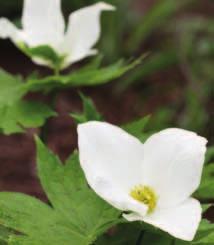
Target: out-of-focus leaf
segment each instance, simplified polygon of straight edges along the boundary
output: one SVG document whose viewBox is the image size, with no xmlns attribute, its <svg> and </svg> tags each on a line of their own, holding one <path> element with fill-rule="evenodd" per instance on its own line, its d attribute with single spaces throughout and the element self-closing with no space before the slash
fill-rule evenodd
<svg viewBox="0 0 214 245">
<path fill-rule="evenodd" d="M 150 57 L 146 58 L 144 62 L 138 67 L 137 67 L 127 75 L 127 77 L 120 82 L 118 86 L 118 90 L 119 92 L 123 91 L 129 87 L 130 85 L 142 83 L 143 79 L 148 76 L 154 73 L 172 65 L 178 62 L 178 58 L 175 50 L 173 49 L 169 49 L 171 50 L 166 50 L 158 53 L 156 54 L 151 54 Z"/>
<path fill-rule="evenodd" d="M 213 90 L 213 85 L 214 73 L 212 68 L 214 64 L 213 60 L 213 49 L 214 51 L 213 40 L 214 24 L 212 18 L 208 19 L 201 17 L 188 17 L 181 20 L 177 23 L 177 31 L 176 35 L 178 50 L 179 50 L 180 66 L 188 82 L 188 90 L 187 88 L 185 107 L 183 115 L 181 118 L 181 126 L 198 132 L 202 131 L 206 129 L 210 120 L 212 120 L 207 112 L 207 105 L 209 102 L 210 95 L 212 98 Z"/>
<path fill-rule="evenodd" d="M 77 124 L 83 123 L 89 121 L 101 121 L 102 119 L 102 117 L 95 107 L 94 103 L 93 102 L 90 98 L 85 96 L 82 94 L 80 94 L 82 100 L 83 106 L 83 113 L 72 113 L 70 114 L 72 118 L 76 121 Z"/>
<path fill-rule="evenodd" d="M 186 90 L 186 102 L 185 104 L 186 106 L 181 117 L 180 116 L 180 121 L 179 123 L 180 127 L 199 132 L 206 124 L 208 120 L 208 115 L 205 109 L 203 95 L 200 94 L 201 89 L 196 84 L 198 83 L 193 83 L 193 84 L 190 88 Z"/>
<path fill-rule="evenodd" d="M 128 53 L 128 51 L 125 47 L 125 42 L 127 34 L 131 28 L 131 27 L 136 25 L 136 15 L 135 11 L 131 11 L 133 2 L 132 0 L 112 0 L 108 3 L 115 5 L 117 10 L 112 14 L 105 14 L 102 19 L 103 26 L 103 30 L 106 30 L 102 34 L 101 39 L 99 43 L 100 49 L 104 55 L 105 62 L 110 63 L 117 60 L 125 54 L 127 54 L 127 57 L 133 55 L 133 53 Z"/>
<path fill-rule="evenodd" d="M 10 236 L 14 234 L 15 232 L 8 228 L 1 225 L 0 226 L 0 243 L 1 245 L 5 245 L 9 243 L 6 242 L 9 240 Z"/>
<path fill-rule="evenodd" d="M 142 244 L 141 242 L 142 245 L 146 244 L 159 245 L 171 245 L 174 239 L 171 237 L 165 234 L 164 235 L 162 234 L 157 234 L 145 232 L 144 236 L 143 234 Z"/>
<path fill-rule="evenodd" d="M 214 231 L 214 224 L 211 224 L 208 220 L 204 219 L 201 222 L 196 235 L 193 241 L 189 242 L 183 241 L 176 239 L 174 243 L 172 244 L 177 245 L 212 245 L 214 240 L 209 238 L 212 236 L 212 235 Z"/>
<path fill-rule="evenodd" d="M 214 205 L 212 204 L 202 204 L 201 207 L 202 205 L 202 210 L 204 214 L 209 208 L 210 208 Z"/>
<path fill-rule="evenodd" d="M 122 128 L 128 132 L 129 133 L 136 137 L 143 142 L 144 142 L 148 135 L 147 134 L 145 131 L 145 128 L 148 123 L 150 119 L 150 115 L 145 117 L 134 121 L 122 126 Z"/>
<path fill-rule="evenodd" d="M 157 132 L 166 128 L 171 127 L 172 127 L 172 119 L 174 115 L 175 111 L 170 108 L 161 108 L 158 110 L 153 114 L 152 115 L 150 122 L 148 126 L 148 131 L 151 132 Z"/>
<path fill-rule="evenodd" d="M 170 0 L 159 0 L 159 2 L 154 4 L 154 7 L 145 15 L 144 15 L 135 28 L 128 41 L 128 49 L 133 51 L 137 49 L 139 46 L 139 44 L 143 42 L 154 30 L 160 26 L 172 16 L 176 11 L 190 2 L 192 1 L 190 0 L 182 0 L 178 1 Z"/>
<path fill-rule="evenodd" d="M 21 77 L 13 76 L 0 68 L 0 106 L 10 105 L 14 103 L 20 99 L 26 92 L 27 91 L 25 85 L 20 78 Z"/>
<path fill-rule="evenodd" d="M 23 132 L 25 128 L 34 128 L 42 126 L 49 117 L 54 116 L 57 114 L 46 105 L 41 103 L 35 102 L 22 101 L 18 101 L 18 102 L 10 106 L 1 106 L 0 109 L 0 128 L 3 132 L 5 134 L 19 133 Z"/>
<path fill-rule="evenodd" d="M 211 146 L 207 148 L 206 156 L 205 161 L 205 163 L 209 163 L 213 160 L 214 162 L 214 146 Z"/>
<path fill-rule="evenodd" d="M 130 223 L 128 224 L 122 224 L 118 226 L 113 228 L 107 233 L 100 237 L 95 243 L 95 245 L 129 245 L 136 244 L 141 232 L 141 228 L 139 226 L 132 224 L 134 223 Z"/>
<path fill-rule="evenodd" d="M 201 184 L 195 195 L 196 195 L 197 198 L 206 199 L 214 199 L 214 164 L 209 164 L 204 167 Z"/>
<path fill-rule="evenodd" d="M 214 224 L 211 223 L 207 220 L 203 219 L 200 225 L 196 236 L 192 244 L 205 245 L 209 245 L 214 244 Z"/>
<path fill-rule="evenodd" d="M 0 15 L 3 16 L 8 14 L 15 13 L 19 12 L 21 9 L 22 4 L 22 0 L 11 0 L 3 1 L 5 0 L 0 0 L 0 7 L 1 5 L 0 11 Z"/>
</svg>

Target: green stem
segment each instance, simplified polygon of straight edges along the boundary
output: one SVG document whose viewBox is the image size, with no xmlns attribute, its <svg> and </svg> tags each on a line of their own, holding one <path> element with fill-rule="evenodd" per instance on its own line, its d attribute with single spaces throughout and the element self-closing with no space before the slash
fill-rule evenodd
<svg viewBox="0 0 214 245">
<path fill-rule="evenodd" d="M 40 136 L 42 140 L 44 143 L 47 142 L 48 135 L 49 125 L 49 121 L 48 119 L 41 129 Z M 54 110 L 55 107 L 57 94 L 57 91 L 52 91 L 50 95 L 51 99 L 51 103 L 50 101 L 51 106 Z M 58 65 L 56 65 L 53 70 L 53 72 L 55 76 L 59 76 L 60 74 L 60 66 Z"/>
<path fill-rule="evenodd" d="M 175 245 L 175 239 L 172 239 L 171 245 Z"/>
<path fill-rule="evenodd" d="M 40 132 L 40 136 L 41 140 L 45 143 L 47 142 L 48 130 L 48 122 L 46 122 L 42 127 Z"/>
<path fill-rule="evenodd" d="M 47 142 L 48 135 L 49 125 L 49 119 L 48 119 L 41 129 L 40 136 L 41 138 L 44 143 Z M 51 99 L 50 104 L 53 109 L 55 108 L 57 93 L 56 91 L 53 91 L 50 96 L 51 96 Z"/>
<path fill-rule="evenodd" d="M 136 245 L 141 245 L 145 232 L 145 231 L 142 230 L 140 233 L 136 243 Z"/>
<path fill-rule="evenodd" d="M 59 67 L 55 67 L 54 71 L 54 75 L 57 76 L 61 75 L 60 74 L 60 70 Z"/>
</svg>

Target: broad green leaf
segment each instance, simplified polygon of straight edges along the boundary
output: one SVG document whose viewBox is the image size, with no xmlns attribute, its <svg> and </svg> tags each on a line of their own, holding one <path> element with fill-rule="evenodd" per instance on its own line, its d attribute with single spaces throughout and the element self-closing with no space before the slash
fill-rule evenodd
<svg viewBox="0 0 214 245">
<path fill-rule="evenodd" d="M 148 135 L 145 131 L 145 128 L 148 123 L 150 119 L 150 115 L 149 115 L 145 117 L 134 121 L 127 124 L 121 127 L 129 133 L 141 140 L 143 142 L 144 142 Z"/>
<path fill-rule="evenodd" d="M 36 138 L 37 152 L 38 174 L 43 187 L 52 206 L 50 206 L 32 197 L 23 194 L 13 193 L 0 193 L 0 220 L 3 225 L 17 231 L 18 233 L 10 235 L 8 242 L 9 245 L 35 245 L 48 244 L 57 245 L 61 244 L 66 245 L 76 244 L 81 245 L 90 245 L 96 240 L 97 236 L 101 234 L 117 223 L 121 222 L 120 217 L 120 212 L 110 206 L 102 200 L 89 188 L 79 165 L 77 152 L 68 159 L 64 165 L 59 159 L 45 147 L 41 141 Z"/>
<path fill-rule="evenodd" d="M 32 197 L 23 194 L 13 193 L 0 193 L 0 219 L 2 224 L 15 230 L 18 231 L 17 235 L 11 235 L 8 240 L 8 244 L 20 244 L 24 245 L 33 244 L 37 245 L 42 244 L 70 244 L 72 240 L 73 244 L 87 244 L 85 238 L 78 233 L 75 229 L 71 229 L 68 222 L 64 221 L 52 208 L 38 200 Z"/>
<path fill-rule="evenodd" d="M 75 120 L 77 124 L 83 123 L 85 122 L 94 120 L 95 121 L 101 121 L 102 119 L 102 117 L 95 107 L 94 103 L 93 102 L 90 98 L 85 96 L 82 94 L 80 94 L 81 100 L 82 98 L 83 106 L 83 113 L 72 113 L 70 114 L 74 120 Z"/>
<path fill-rule="evenodd" d="M 25 85 L 20 78 L 21 77 L 13 76 L 0 68 L 0 104 L 1 106 L 10 105 L 14 103 L 20 99 L 26 92 L 26 88 Z"/>
<path fill-rule="evenodd" d="M 214 164 L 209 164 L 204 167 L 201 183 L 199 188 L 195 194 L 197 198 L 206 199 L 213 199 L 214 197 Z"/>
<path fill-rule="evenodd" d="M 7 134 L 18 133 L 23 132 L 25 128 L 34 128 L 42 126 L 49 117 L 54 116 L 57 114 L 46 105 L 41 103 L 36 102 L 24 101 L 18 101 L 18 102 L 12 105 L 8 106 L 1 106 L 0 109 L 0 129 L 1 129 L 3 133 Z"/>
<path fill-rule="evenodd" d="M 37 139 L 37 150 L 38 172 L 43 187 L 51 203 L 55 209 L 59 211 L 64 218 L 69 217 L 69 221 L 82 232 L 86 237 L 94 237 L 101 232 L 105 231 L 107 227 L 109 227 L 116 222 L 118 222 L 118 217 L 120 213 L 98 197 L 88 186 L 87 182 L 85 180 L 84 175 L 79 165 L 77 154 L 74 154 L 66 163 L 64 167 L 58 158 L 48 151 L 48 149 L 43 145 L 41 141 Z"/>
<path fill-rule="evenodd" d="M 12 232 L 12 230 L 7 228 L 2 225 L 0 225 L 0 244 L 2 245 L 6 245 L 8 240 L 10 236 L 10 235 L 15 234 L 13 230 Z"/>
</svg>

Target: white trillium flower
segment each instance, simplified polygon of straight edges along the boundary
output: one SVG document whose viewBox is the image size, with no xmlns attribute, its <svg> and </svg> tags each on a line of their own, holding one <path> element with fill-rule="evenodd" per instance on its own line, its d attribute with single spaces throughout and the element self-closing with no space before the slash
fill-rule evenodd
<svg viewBox="0 0 214 245">
<path fill-rule="evenodd" d="M 98 195 L 117 209 L 124 211 L 123 217 L 129 221 L 143 221 L 159 228 L 180 239 L 190 241 L 194 238 L 201 219 L 202 210 L 199 201 L 191 197 L 198 187 L 200 183 L 206 148 L 207 140 L 190 131 L 175 128 L 167 129 L 153 135 L 143 144 L 136 138 L 130 135 L 118 127 L 102 122 L 88 122 L 78 126 L 78 139 L 80 159 L 81 166 L 91 187 Z"/>
<path fill-rule="evenodd" d="M 70 15 L 67 29 L 65 32 L 65 23 L 60 4 L 61 4 L 61 0 L 24 0 L 24 5 L 22 19 L 22 30 L 18 29 L 15 25 L 5 18 L 0 18 L 0 38 L 9 38 L 19 47 L 23 43 L 31 48 L 46 45 L 50 46 L 60 57 L 65 57 L 63 64 L 60 68 L 65 68 L 74 63 L 81 60 L 86 57 L 97 54 L 97 50 L 93 49 L 93 47 L 99 39 L 101 30 L 100 25 L 100 15 L 102 11 L 115 10 L 113 6 L 103 2 L 100 2 L 91 6 L 83 8 L 75 12 Z M 34 57 L 33 59 L 37 64 L 51 66 L 49 61 L 40 57 Z"/>
</svg>

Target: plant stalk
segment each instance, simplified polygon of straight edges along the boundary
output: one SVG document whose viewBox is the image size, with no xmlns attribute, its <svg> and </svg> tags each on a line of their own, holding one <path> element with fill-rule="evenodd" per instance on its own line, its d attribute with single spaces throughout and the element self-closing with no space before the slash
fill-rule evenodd
<svg viewBox="0 0 214 245">
<path fill-rule="evenodd" d="M 141 245 L 142 243 L 143 238 L 145 233 L 146 232 L 142 230 L 140 233 L 136 243 L 136 245 Z"/>
</svg>

